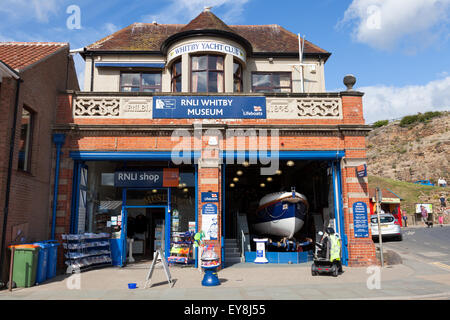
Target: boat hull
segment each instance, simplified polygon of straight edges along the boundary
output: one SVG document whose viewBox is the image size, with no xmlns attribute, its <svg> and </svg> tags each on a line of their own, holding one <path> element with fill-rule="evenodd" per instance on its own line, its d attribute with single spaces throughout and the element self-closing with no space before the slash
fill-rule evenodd
<svg viewBox="0 0 450 320">
<path fill-rule="evenodd" d="M 290 239 L 303 227 L 308 208 L 308 203 L 306 198 L 302 195 L 296 192 L 294 197 L 292 193 L 285 192 L 281 193 L 270 194 L 262 198 L 259 204 L 260 205 L 257 211 L 256 216 L 252 225 L 254 231 L 259 234 L 286 238 Z"/>
</svg>

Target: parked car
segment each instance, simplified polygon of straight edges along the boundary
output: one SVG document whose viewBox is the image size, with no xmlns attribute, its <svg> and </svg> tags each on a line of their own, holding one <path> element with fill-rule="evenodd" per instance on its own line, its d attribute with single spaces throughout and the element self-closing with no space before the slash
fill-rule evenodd
<svg viewBox="0 0 450 320">
<path fill-rule="evenodd" d="M 380 214 L 380 223 L 381 231 L 383 239 L 388 238 L 395 238 L 400 241 L 402 240 L 402 236 L 401 229 L 400 225 L 396 223 L 396 219 L 393 215 L 388 213 L 383 213 L 385 214 Z M 372 238 L 378 239 L 379 235 L 378 226 L 378 220 L 377 215 L 371 215 L 371 224 Z"/>
<path fill-rule="evenodd" d="M 431 186 L 434 186 L 434 184 L 429 180 L 419 180 L 413 183 L 418 184 Z"/>
</svg>

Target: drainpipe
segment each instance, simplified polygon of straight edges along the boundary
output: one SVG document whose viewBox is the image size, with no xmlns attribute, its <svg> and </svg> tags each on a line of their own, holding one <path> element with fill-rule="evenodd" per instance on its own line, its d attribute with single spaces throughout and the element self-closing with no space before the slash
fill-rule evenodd
<svg viewBox="0 0 450 320">
<path fill-rule="evenodd" d="M 56 159 L 54 183 L 54 189 L 52 215 L 51 240 L 55 240 L 56 215 L 57 207 L 58 188 L 59 184 L 60 159 L 61 154 L 61 148 L 63 145 L 65 141 L 65 135 L 63 134 L 53 134 L 53 142 L 55 143 L 56 149 Z"/>
<path fill-rule="evenodd" d="M 20 86 L 23 80 L 19 78 L 17 80 L 15 102 L 12 127 L 11 129 L 9 157 L 5 195 L 5 199 L 4 216 L 3 222 L 2 233 L 0 261 L 0 279 L 1 281 L 3 270 L 3 263 L 5 260 L 5 245 L 6 239 L 7 223 L 9 208 L 9 198 L 11 186 L 11 181 L 13 161 L 15 141 L 17 124 L 17 120 L 19 105 L 20 90 Z"/>
</svg>

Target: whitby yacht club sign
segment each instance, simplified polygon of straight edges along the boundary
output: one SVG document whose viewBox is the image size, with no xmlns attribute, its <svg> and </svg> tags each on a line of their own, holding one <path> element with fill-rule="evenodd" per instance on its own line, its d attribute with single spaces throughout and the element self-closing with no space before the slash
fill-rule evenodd
<svg viewBox="0 0 450 320">
<path fill-rule="evenodd" d="M 215 41 L 196 41 L 177 46 L 172 49 L 168 54 L 168 62 L 175 58 L 180 56 L 185 53 L 206 52 L 217 52 L 225 54 L 230 54 L 244 62 L 246 61 L 246 57 L 245 52 L 241 49 L 235 46 L 221 42 Z"/>
</svg>

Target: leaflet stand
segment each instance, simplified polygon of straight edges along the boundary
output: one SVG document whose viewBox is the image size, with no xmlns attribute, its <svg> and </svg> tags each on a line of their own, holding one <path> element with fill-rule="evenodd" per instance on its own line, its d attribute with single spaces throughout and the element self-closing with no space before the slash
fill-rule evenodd
<svg viewBox="0 0 450 320">
<path fill-rule="evenodd" d="M 166 260 L 160 248 L 159 250 L 157 250 L 146 278 L 146 282 L 144 288 L 147 288 L 148 283 L 150 280 L 150 288 L 151 286 L 151 279 L 155 266 L 159 261 L 158 260 L 158 255 L 161 259 L 160 261 L 162 264 L 169 284 L 172 289 L 174 283 L 171 277 L 171 276 Z"/>
</svg>

